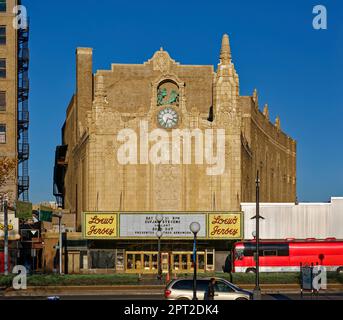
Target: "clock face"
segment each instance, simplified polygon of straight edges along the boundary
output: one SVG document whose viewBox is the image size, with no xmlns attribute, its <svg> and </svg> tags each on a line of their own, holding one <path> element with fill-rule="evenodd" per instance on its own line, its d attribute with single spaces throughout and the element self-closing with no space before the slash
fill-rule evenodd
<svg viewBox="0 0 343 320">
<path fill-rule="evenodd" d="M 159 111 L 157 118 L 159 123 L 162 127 L 167 128 L 167 129 L 172 128 L 176 126 L 178 122 L 178 115 L 176 111 L 172 108 L 168 107 Z"/>
</svg>

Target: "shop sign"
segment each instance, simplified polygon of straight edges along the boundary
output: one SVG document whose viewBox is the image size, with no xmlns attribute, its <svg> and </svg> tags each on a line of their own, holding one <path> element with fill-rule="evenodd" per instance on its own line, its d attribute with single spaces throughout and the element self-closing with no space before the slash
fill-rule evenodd
<svg viewBox="0 0 343 320">
<path fill-rule="evenodd" d="M 208 234 L 208 238 L 213 239 L 242 239 L 242 213 L 209 213 Z"/>
<path fill-rule="evenodd" d="M 8 214 L 8 234 L 9 240 L 16 240 L 20 239 L 20 236 L 18 232 L 19 228 L 18 218 L 15 217 L 15 214 Z M 4 236 L 4 231 L 5 227 L 4 224 L 4 215 L 2 214 L 0 214 L 0 240 L 3 240 Z"/>
<path fill-rule="evenodd" d="M 112 239 L 117 238 L 117 213 L 92 213 L 88 212 L 84 213 L 83 236 L 87 239 Z"/>
</svg>

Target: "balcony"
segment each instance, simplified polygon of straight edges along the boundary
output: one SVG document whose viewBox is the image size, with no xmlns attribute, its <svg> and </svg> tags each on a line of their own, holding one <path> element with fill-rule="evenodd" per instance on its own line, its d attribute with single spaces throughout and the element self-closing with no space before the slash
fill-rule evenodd
<svg viewBox="0 0 343 320">
<path fill-rule="evenodd" d="M 27 176 L 19 176 L 18 179 L 18 185 L 19 193 L 20 193 L 29 189 L 29 177 Z"/>
<path fill-rule="evenodd" d="M 21 111 L 19 112 L 18 113 L 18 123 L 19 125 L 23 124 L 27 124 L 29 121 L 29 112 L 27 111 Z"/>
<path fill-rule="evenodd" d="M 28 143 L 19 143 L 18 146 L 18 157 L 20 161 L 23 161 L 28 160 L 29 156 L 29 151 L 30 147 Z"/>
</svg>

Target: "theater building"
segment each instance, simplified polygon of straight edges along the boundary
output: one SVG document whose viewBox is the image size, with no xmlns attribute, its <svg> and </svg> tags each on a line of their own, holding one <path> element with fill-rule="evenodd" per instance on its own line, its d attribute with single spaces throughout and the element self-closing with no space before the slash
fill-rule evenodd
<svg viewBox="0 0 343 320">
<path fill-rule="evenodd" d="M 251 96 L 240 96 L 239 78 L 232 60 L 229 37 L 224 34 L 219 55 L 219 63 L 216 69 L 211 65 L 183 65 L 176 61 L 162 48 L 153 54 L 152 58 L 141 64 L 113 64 L 109 70 L 99 70 L 93 73 L 93 56 L 91 48 L 77 48 L 76 53 L 76 90 L 67 108 L 65 122 L 62 129 L 62 144 L 57 147 L 54 175 L 54 192 L 60 205 L 76 215 L 76 229 L 81 233 L 76 252 L 81 252 L 76 261 L 82 270 L 97 269 L 142 273 L 157 272 L 157 230 L 156 213 L 162 213 L 162 262 L 164 272 L 192 272 L 192 236 L 188 225 L 194 221 L 200 222 L 198 266 L 200 271 L 220 270 L 231 242 L 244 237 L 241 203 L 255 201 L 255 178 L 258 169 L 261 177 L 261 202 L 296 202 L 296 142 L 282 131 L 279 117 L 271 123 L 267 104 L 261 112 L 256 89 Z"/>
</svg>

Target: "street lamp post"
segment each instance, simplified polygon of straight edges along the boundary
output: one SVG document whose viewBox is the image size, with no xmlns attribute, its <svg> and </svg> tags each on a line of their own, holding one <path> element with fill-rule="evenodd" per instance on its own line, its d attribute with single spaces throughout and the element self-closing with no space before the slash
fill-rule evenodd
<svg viewBox="0 0 343 320">
<path fill-rule="evenodd" d="M 158 277 L 157 275 L 158 280 L 161 280 L 162 278 L 161 258 L 161 238 L 163 234 L 162 232 L 161 223 L 163 221 L 163 217 L 160 213 L 156 216 L 156 220 L 158 224 L 158 229 L 156 233 L 156 235 L 158 238 L 158 262 L 157 260 L 158 268 Z"/>
<path fill-rule="evenodd" d="M 253 292 L 254 298 L 254 300 L 260 300 L 261 298 L 261 292 L 259 280 L 259 248 L 260 236 L 259 229 L 260 219 L 264 219 L 261 215 L 260 217 L 259 194 L 260 182 L 259 175 L 259 171 L 257 171 L 256 186 L 256 215 L 251 219 L 256 219 L 256 232 L 255 230 L 256 250 L 255 258 L 256 260 L 256 268 L 255 287 Z"/>
<path fill-rule="evenodd" d="M 4 213 L 4 275 L 8 276 L 8 202 L 7 198 L 5 195 L 3 203 Z"/>
<path fill-rule="evenodd" d="M 59 220 L 59 273 L 61 276 L 63 272 L 62 269 L 62 226 L 61 222 L 62 218 L 62 212 L 58 212 L 60 213 L 54 213 L 53 216 L 58 218 Z"/>
<path fill-rule="evenodd" d="M 197 235 L 200 230 L 200 224 L 197 222 L 192 222 L 190 225 L 190 229 L 194 236 L 193 251 L 193 262 L 194 266 L 193 285 L 193 300 L 197 300 L 197 293 L 196 295 L 197 289 L 197 260 L 196 262 L 197 254 L 196 241 Z"/>
</svg>

